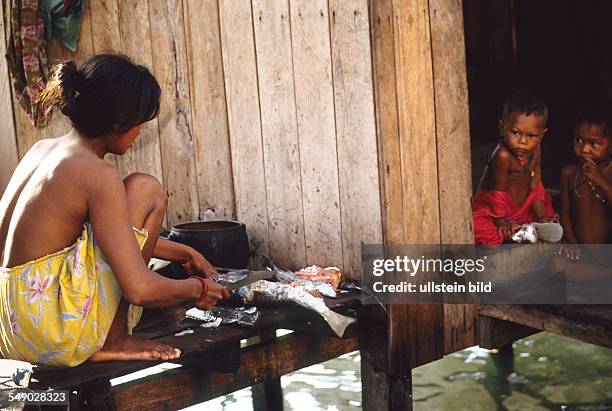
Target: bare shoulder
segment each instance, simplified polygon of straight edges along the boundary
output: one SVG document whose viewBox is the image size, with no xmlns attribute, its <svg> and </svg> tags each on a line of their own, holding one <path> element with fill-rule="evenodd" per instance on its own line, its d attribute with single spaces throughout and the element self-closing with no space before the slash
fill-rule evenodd
<svg viewBox="0 0 612 411">
<path fill-rule="evenodd" d="M 492 157 L 492 162 L 497 166 L 509 166 L 512 159 L 513 155 L 509 149 L 504 145 L 500 145 L 495 151 Z"/>
<path fill-rule="evenodd" d="M 564 166 L 561 170 L 561 179 L 563 180 L 567 180 L 575 177 L 578 170 L 578 165 L 576 164 L 571 164 Z"/>
</svg>

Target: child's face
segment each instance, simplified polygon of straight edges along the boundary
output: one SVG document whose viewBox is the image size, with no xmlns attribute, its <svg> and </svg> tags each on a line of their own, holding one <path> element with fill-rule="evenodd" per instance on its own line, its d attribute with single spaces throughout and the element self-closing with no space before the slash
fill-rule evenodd
<svg viewBox="0 0 612 411">
<path fill-rule="evenodd" d="M 499 121 L 499 131 L 505 143 L 515 156 L 522 158 L 536 149 L 539 145 L 543 137 L 547 131 L 545 120 L 541 115 L 537 114 L 526 115 L 518 112 L 512 112 L 504 119 Z"/>
<path fill-rule="evenodd" d="M 576 135 L 574 139 L 574 155 L 583 161 L 590 159 L 599 164 L 609 160 L 612 148 L 610 141 L 611 136 L 606 136 L 604 133 L 604 129 L 601 125 L 590 123 L 581 123 L 576 130 Z"/>
</svg>

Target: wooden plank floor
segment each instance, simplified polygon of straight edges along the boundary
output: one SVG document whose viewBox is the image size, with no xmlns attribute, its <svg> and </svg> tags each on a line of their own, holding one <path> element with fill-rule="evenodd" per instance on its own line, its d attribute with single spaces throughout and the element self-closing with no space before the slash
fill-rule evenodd
<svg viewBox="0 0 612 411">
<path fill-rule="evenodd" d="M 315 313 L 298 306 L 288 305 L 258 308 L 260 315 L 255 327 L 246 327 L 225 325 L 212 329 L 199 327 L 199 321 L 187 320 L 172 328 L 165 324 L 148 328 L 136 334 L 177 347 L 182 351 L 181 357 L 177 362 L 183 364 L 195 363 L 202 369 L 219 370 L 219 364 L 209 359 L 219 357 L 220 352 L 226 351 L 229 359 L 233 350 L 239 349 L 241 340 L 268 333 L 277 329 L 285 329 L 296 330 L 320 336 L 333 336 L 332 332 L 322 318 Z M 97 381 L 113 379 L 163 362 L 139 361 L 123 362 L 87 363 L 68 369 L 34 372 L 32 386 L 38 388 L 52 387 L 57 389 L 72 388 Z M 339 311 L 358 305 L 360 295 L 357 291 L 339 295 L 338 299 L 327 299 L 327 305 Z M 356 324 L 352 324 L 345 333 L 346 339 L 356 335 Z M 183 336 L 174 336 L 177 332 L 187 328 L 193 329 L 194 333 Z"/>
</svg>

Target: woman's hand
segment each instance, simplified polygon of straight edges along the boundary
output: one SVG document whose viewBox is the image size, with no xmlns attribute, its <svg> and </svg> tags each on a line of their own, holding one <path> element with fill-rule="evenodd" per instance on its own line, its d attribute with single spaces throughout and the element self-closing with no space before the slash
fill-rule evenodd
<svg viewBox="0 0 612 411">
<path fill-rule="evenodd" d="M 220 300 L 229 298 L 229 292 L 226 287 L 223 286 L 210 279 L 205 280 L 208 285 L 208 290 L 204 297 L 196 302 L 196 307 L 202 309 L 211 309 Z"/>
<path fill-rule="evenodd" d="M 207 278 L 211 278 L 213 273 L 216 273 L 217 271 L 207 259 L 200 253 L 191 247 L 189 251 L 189 256 L 187 261 L 181 263 L 183 268 L 187 274 L 191 276 L 196 275 L 201 276 Z"/>
</svg>

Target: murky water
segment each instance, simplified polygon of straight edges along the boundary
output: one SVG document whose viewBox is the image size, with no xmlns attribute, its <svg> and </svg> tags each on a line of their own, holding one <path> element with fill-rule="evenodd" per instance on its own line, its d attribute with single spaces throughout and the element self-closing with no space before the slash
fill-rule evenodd
<svg viewBox="0 0 612 411">
<path fill-rule="evenodd" d="M 413 387 L 414 406 L 416 410 L 473 410 L 477 411 L 496 410 L 520 411 L 525 410 L 601 411 L 612 410 L 612 350 L 545 333 L 541 333 L 514 343 L 513 355 L 509 356 L 475 347 L 448 356 L 440 360 L 413 370 Z M 281 378 L 286 410 L 312 411 L 317 410 L 340 411 L 361 409 L 360 358 L 359 353 L 355 352 L 321 364 L 305 368 Z M 252 410 L 250 389 L 246 389 L 187 409 L 189 410 Z"/>
</svg>

